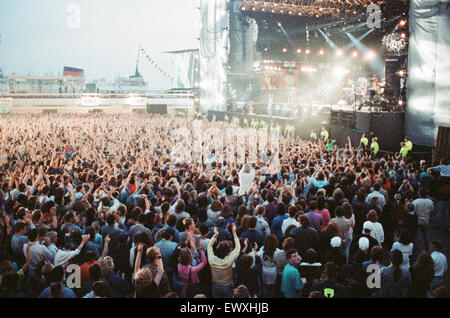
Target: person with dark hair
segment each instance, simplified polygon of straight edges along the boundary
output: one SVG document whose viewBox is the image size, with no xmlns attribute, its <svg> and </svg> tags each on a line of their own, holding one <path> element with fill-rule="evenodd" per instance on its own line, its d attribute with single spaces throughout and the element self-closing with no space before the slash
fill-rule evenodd
<svg viewBox="0 0 450 318">
<path fill-rule="evenodd" d="M 365 297 L 366 285 L 365 274 L 363 271 L 363 262 L 367 261 L 368 257 L 365 251 L 359 249 L 354 255 L 351 263 L 344 265 L 341 269 L 336 281 L 344 285 L 346 288 L 347 293 L 349 297 L 354 298 Z"/>
<path fill-rule="evenodd" d="M 108 234 L 111 239 L 109 246 L 109 253 L 113 258 L 117 258 L 120 251 L 120 242 L 129 237 L 129 233 L 122 228 L 121 228 L 121 223 L 117 223 L 116 215 L 113 213 L 109 213 L 106 217 L 107 224 L 101 227 L 100 232 L 104 240 Z M 118 224 L 118 228 L 116 228 L 116 224 Z"/>
<path fill-rule="evenodd" d="M 163 264 L 168 277 L 172 277 L 172 274 L 175 270 L 172 265 L 170 261 L 173 254 L 178 245 L 178 244 L 173 241 L 174 236 L 175 232 L 172 228 L 166 228 L 161 231 L 163 231 L 161 240 L 154 245 L 159 248 L 163 260 Z"/>
<path fill-rule="evenodd" d="M 379 294 L 381 297 L 388 298 L 405 298 L 408 294 L 411 287 L 411 276 L 409 271 L 401 268 L 403 261 L 403 254 L 398 250 L 393 250 L 390 254 L 390 259 L 391 263 L 390 266 L 382 268 L 380 272 L 380 282 L 381 286 Z"/>
<path fill-rule="evenodd" d="M 86 294 L 90 293 L 92 291 L 92 287 L 95 282 L 99 280 L 100 280 L 102 275 L 100 266 L 97 261 L 97 263 L 92 265 L 88 268 L 89 278 L 89 280 L 85 282 L 82 286 L 82 294 L 86 296 Z"/>
<path fill-rule="evenodd" d="M 318 292 L 326 298 L 344 298 L 347 296 L 345 286 L 336 282 L 336 278 L 339 270 L 337 266 L 333 262 L 328 262 L 324 268 L 323 276 L 326 277 L 322 280 L 314 283 L 311 288 L 311 292 Z"/>
<path fill-rule="evenodd" d="M 415 212 L 415 208 L 414 204 L 410 203 L 406 206 L 407 213 L 405 217 L 402 222 L 401 228 L 407 230 L 409 233 L 411 240 L 413 241 L 417 235 L 418 219 L 418 217 Z"/>
<path fill-rule="evenodd" d="M 320 244 L 318 231 L 313 228 L 310 225 L 309 219 L 306 215 L 302 215 L 300 218 L 301 227 L 299 227 L 291 231 L 291 236 L 295 239 L 296 248 L 299 254 L 302 258 L 306 256 L 306 251 L 311 248 L 317 251 L 320 249 Z"/>
<path fill-rule="evenodd" d="M 265 214 L 268 220 L 269 225 L 272 226 L 273 221 L 277 215 L 277 205 L 275 202 L 275 198 L 273 193 L 271 192 L 270 191 L 267 195 L 267 201 L 268 203 L 264 206 L 265 210 Z"/>
<path fill-rule="evenodd" d="M 317 206 L 318 206 L 316 201 L 312 201 L 310 204 L 310 208 L 309 206 L 310 211 L 306 213 L 306 215 L 309 219 L 312 228 L 316 229 L 319 233 L 320 232 L 324 224 L 322 215 L 318 213 Z"/>
<path fill-rule="evenodd" d="M 233 290 L 233 294 L 232 298 L 242 299 L 247 298 L 252 298 L 250 292 L 247 287 L 243 285 L 239 285 L 238 287 Z"/>
<path fill-rule="evenodd" d="M 447 271 L 448 267 L 447 258 L 442 252 L 442 246 L 440 242 L 434 239 L 431 243 L 431 256 L 433 260 L 434 264 L 434 277 L 430 285 L 430 289 L 431 291 L 440 286 L 444 284 L 444 276 Z"/>
<path fill-rule="evenodd" d="M 257 223 L 257 218 L 256 216 L 252 216 L 249 220 L 249 227 L 248 231 L 245 232 L 240 235 L 240 238 L 248 238 L 248 239 L 253 247 L 256 243 L 259 248 L 263 245 L 264 239 L 264 234 L 256 229 Z"/>
<path fill-rule="evenodd" d="M 298 253 L 295 249 L 291 249 L 286 252 L 286 258 L 288 262 L 283 271 L 281 287 L 281 291 L 283 292 L 285 298 L 300 298 L 302 294 L 302 289 L 304 284 L 302 280 L 299 272 L 298 267 L 301 262 L 301 258 Z"/>
<path fill-rule="evenodd" d="M 278 240 L 281 240 L 283 238 L 283 234 L 282 227 L 284 221 L 290 216 L 286 214 L 286 208 L 284 204 L 285 203 L 280 202 L 277 206 L 277 212 L 278 214 L 273 220 L 271 228 L 272 232 L 277 236 Z"/>
<path fill-rule="evenodd" d="M 201 240 L 198 244 L 198 251 L 201 257 L 201 262 L 192 267 L 193 255 L 197 250 L 196 243 L 194 238 L 192 238 L 190 244 L 192 248 L 182 248 L 180 252 L 179 259 L 178 268 L 177 268 L 179 277 L 183 282 L 183 286 L 180 297 L 182 298 L 195 296 L 195 295 L 203 292 L 204 291 L 199 289 L 201 288 L 198 273 L 207 265 L 207 261 L 203 248 Z"/>
<path fill-rule="evenodd" d="M 212 293 L 214 298 L 230 297 L 233 291 L 232 286 L 233 277 L 232 276 L 232 265 L 239 256 L 241 245 L 238 237 L 236 233 L 236 225 L 232 223 L 232 229 L 235 247 L 231 251 L 231 247 L 223 241 L 219 243 L 214 254 L 213 247 L 219 235 L 218 229 L 214 228 L 214 234 L 209 243 L 207 248 L 208 262 L 211 268 L 213 286 L 212 284 Z"/>
<path fill-rule="evenodd" d="M 398 250 L 402 252 L 403 256 L 403 261 L 401 267 L 404 269 L 409 270 L 410 266 L 410 259 L 413 253 L 413 244 L 411 240 L 409 232 L 405 229 L 401 231 L 401 232 L 399 240 L 392 245 L 392 247 L 391 251 L 396 250 Z"/>
<path fill-rule="evenodd" d="M 411 287 L 409 293 L 409 297 L 418 298 L 428 298 L 430 290 L 430 285 L 433 280 L 435 271 L 434 268 L 434 262 L 432 258 L 428 252 L 424 251 L 420 253 L 410 271 L 412 280 Z"/>
<path fill-rule="evenodd" d="M 319 256 L 317 252 L 313 249 L 309 249 L 306 253 L 305 257 L 299 265 L 299 269 L 302 277 L 306 279 L 305 285 L 304 286 L 302 292 L 304 296 L 308 295 L 314 282 L 319 280 L 321 276 L 322 269 L 322 265 L 319 260 Z"/>
<path fill-rule="evenodd" d="M 137 232 L 141 232 L 146 233 L 149 237 L 150 246 L 151 245 L 153 245 L 153 241 L 152 232 L 149 228 L 145 227 L 145 224 L 147 220 L 147 215 L 142 213 L 137 216 L 137 219 L 135 223 L 130 227 L 129 232 L 129 236 L 132 242 L 134 242 L 134 237 Z"/>
<path fill-rule="evenodd" d="M 70 289 L 64 286 L 63 282 L 64 278 L 64 270 L 62 266 L 57 266 L 52 269 L 51 275 L 51 285 L 43 290 L 39 296 L 39 298 L 77 298 L 74 292 Z"/>
<path fill-rule="evenodd" d="M 92 293 L 86 295 L 82 298 L 107 298 L 111 297 L 111 295 L 112 291 L 110 286 L 107 281 L 103 280 L 98 280 L 93 283 L 92 288 Z"/>
<path fill-rule="evenodd" d="M 429 251 L 429 245 L 430 239 L 429 230 L 431 213 L 432 213 L 434 209 L 434 205 L 432 200 L 426 197 L 427 193 L 426 194 L 426 189 L 422 187 L 419 190 L 419 198 L 413 201 L 412 203 L 415 207 L 415 213 L 418 218 L 418 227 L 417 225 L 418 234 L 421 233 L 423 238 L 426 251 Z M 419 237 L 413 238 L 413 240 L 418 238 Z"/>
<path fill-rule="evenodd" d="M 277 280 L 277 265 L 275 255 L 280 253 L 282 251 L 278 247 L 279 243 L 278 240 L 274 234 L 270 234 L 264 241 L 263 247 L 260 248 L 258 255 L 262 264 L 262 298 L 269 298 L 273 297 L 275 291 L 275 287 Z"/>
<path fill-rule="evenodd" d="M 27 231 L 27 227 L 26 223 L 22 221 L 19 221 L 14 224 L 13 230 L 14 228 L 14 234 L 12 235 L 11 242 L 11 247 L 13 254 L 14 259 L 20 264 L 23 264 L 25 261 L 25 257 L 23 247 L 29 240 L 27 235 L 25 235 L 26 231 Z"/>
<path fill-rule="evenodd" d="M 289 205 L 288 210 L 289 217 L 284 220 L 282 224 L 281 231 L 282 235 L 286 235 L 287 233 L 286 231 L 289 226 L 294 225 L 297 227 L 301 226 L 300 225 L 296 218 L 298 210 L 296 206 L 290 206 Z"/>
<path fill-rule="evenodd" d="M 373 200 L 371 199 L 375 197 L 378 198 L 378 205 L 377 205 L 380 211 L 382 211 L 383 208 L 386 204 L 386 199 L 384 195 L 380 192 L 381 188 L 380 184 L 376 183 L 373 187 L 373 192 L 369 194 L 366 198 L 366 203 L 368 204 Z"/>
<path fill-rule="evenodd" d="M 254 297 L 260 297 L 261 293 L 259 288 L 260 282 L 259 280 L 261 275 L 261 263 L 259 258 L 256 258 L 255 261 L 256 265 L 252 267 L 254 259 L 251 255 L 247 254 L 243 254 L 237 259 L 236 266 L 236 277 L 235 286 L 243 285 L 247 287 L 251 296 Z"/>
<path fill-rule="evenodd" d="M 29 251 L 30 255 L 31 261 L 28 274 L 30 277 L 34 275 L 34 272 L 36 268 L 41 261 L 41 260 L 45 259 L 50 262 L 52 261 L 52 254 L 48 246 L 50 245 L 50 241 L 47 237 L 43 237 L 41 241 L 39 235 L 39 230 L 36 228 L 28 231 L 27 236 L 28 236 L 29 242 L 23 245 L 23 253 L 25 256 L 27 247 L 29 245 L 31 246 Z M 41 244 L 42 241 L 45 244 Z"/>
<path fill-rule="evenodd" d="M 450 298 L 450 293 L 448 289 L 446 287 L 442 286 L 433 290 L 431 299 L 432 298 Z"/>
<path fill-rule="evenodd" d="M 350 241 L 349 233 L 350 235 L 350 220 L 345 217 L 345 212 L 342 206 L 337 206 L 335 210 L 336 217 L 330 220 L 330 223 L 335 223 L 337 226 L 338 230 L 338 234 L 341 238 L 342 242 L 343 247 L 349 239 Z"/>
<path fill-rule="evenodd" d="M 3 272 L 1 277 L 0 294 L 0 298 L 26 298 L 29 296 L 24 292 L 21 287 L 21 278 L 19 274 L 13 271 L 8 272 Z"/>
</svg>

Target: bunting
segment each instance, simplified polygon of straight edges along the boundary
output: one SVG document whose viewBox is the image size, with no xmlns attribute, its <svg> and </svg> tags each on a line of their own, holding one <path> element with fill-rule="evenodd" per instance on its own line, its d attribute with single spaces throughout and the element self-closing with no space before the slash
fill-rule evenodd
<svg viewBox="0 0 450 318">
<path fill-rule="evenodd" d="M 163 77 L 169 80 L 174 81 L 175 79 L 167 73 L 152 59 L 142 47 L 141 45 L 139 48 L 140 52 L 144 55 L 148 62 L 159 72 L 163 75 Z"/>
</svg>

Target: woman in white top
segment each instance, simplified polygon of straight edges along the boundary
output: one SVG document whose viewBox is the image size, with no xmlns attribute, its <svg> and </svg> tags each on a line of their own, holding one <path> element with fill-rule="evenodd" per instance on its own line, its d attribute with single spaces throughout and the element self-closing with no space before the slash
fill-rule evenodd
<svg viewBox="0 0 450 318">
<path fill-rule="evenodd" d="M 376 239 L 381 247 L 384 241 L 384 233 L 383 226 L 378 221 L 378 216 L 376 211 L 372 210 L 367 214 L 367 221 L 363 224 L 363 228 L 365 228 L 367 224 L 373 230 L 370 232 L 370 236 Z"/>
<path fill-rule="evenodd" d="M 239 180 L 240 186 L 238 194 L 240 195 L 244 195 L 253 187 L 253 183 L 255 176 L 255 170 L 251 168 L 249 164 L 245 164 L 243 168 L 239 173 Z"/>
<path fill-rule="evenodd" d="M 413 252 L 413 243 L 411 243 L 411 240 L 409 232 L 405 229 L 404 228 L 401 232 L 400 237 L 398 242 L 393 243 L 391 251 L 398 250 L 403 253 L 403 261 L 400 267 L 406 270 L 409 270 L 410 266 L 410 258 Z"/>
</svg>

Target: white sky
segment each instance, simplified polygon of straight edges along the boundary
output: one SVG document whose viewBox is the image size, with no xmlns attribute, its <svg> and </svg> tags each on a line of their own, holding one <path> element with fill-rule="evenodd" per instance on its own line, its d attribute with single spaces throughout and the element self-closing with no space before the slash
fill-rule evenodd
<svg viewBox="0 0 450 318">
<path fill-rule="evenodd" d="M 170 74 L 174 72 L 169 54 L 163 54 L 163 51 L 198 48 L 199 20 L 198 0 L 0 0 L 0 31 L 1 35 L 0 52 L 0 67 L 4 69 L 8 75 L 13 73 L 26 75 L 31 72 L 35 75 L 43 74 L 61 75 L 63 66 L 79 67 L 85 70 L 88 80 L 103 78 L 111 80 L 118 75 L 127 76 L 134 74 L 138 45 L 141 44 L 148 53 L 161 68 Z M 152 65 L 141 58 L 140 70 L 151 89 L 165 89 L 172 87 Z M 68 9 L 72 3 L 80 7 L 80 28 L 68 28 L 68 21 L 71 15 Z"/>
</svg>

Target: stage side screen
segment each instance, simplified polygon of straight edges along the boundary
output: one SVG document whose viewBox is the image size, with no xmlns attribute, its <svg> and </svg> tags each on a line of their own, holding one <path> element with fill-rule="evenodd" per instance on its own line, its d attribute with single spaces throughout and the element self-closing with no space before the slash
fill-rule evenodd
<svg viewBox="0 0 450 318">
<path fill-rule="evenodd" d="M 411 0 L 410 11 L 410 34 L 408 82 L 408 106 L 406 114 L 405 133 L 416 145 L 435 146 L 438 126 L 450 127 L 450 121 L 450 15 L 450 0 L 441 1 L 437 0 Z"/>
</svg>

